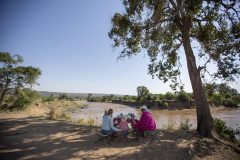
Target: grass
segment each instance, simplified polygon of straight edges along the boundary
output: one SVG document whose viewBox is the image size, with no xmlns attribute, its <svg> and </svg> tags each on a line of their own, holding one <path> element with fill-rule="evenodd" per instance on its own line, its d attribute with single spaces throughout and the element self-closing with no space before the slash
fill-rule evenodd
<svg viewBox="0 0 240 160">
<path fill-rule="evenodd" d="M 96 120 L 92 118 L 86 119 L 84 119 L 80 118 L 76 123 L 79 125 L 83 125 L 90 126 L 91 127 L 96 126 Z"/>
<path fill-rule="evenodd" d="M 171 130 L 176 130 L 177 129 L 177 125 L 176 122 L 169 122 L 171 123 L 164 124 L 162 125 L 162 129 L 164 130 L 173 131 Z"/>
<path fill-rule="evenodd" d="M 52 108 L 52 109 L 49 113 L 49 119 L 54 120 L 60 120 L 71 121 L 71 117 L 66 113 L 58 109 L 54 108 Z"/>
<path fill-rule="evenodd" d="M 179 129 L 184 130 L 188 130 L 186 131 L 190 130 L 193 124 L 191 124 L 189 119 L 184 120 L 186 121 L 181 121 L 179 127 Z"/>
</svg>

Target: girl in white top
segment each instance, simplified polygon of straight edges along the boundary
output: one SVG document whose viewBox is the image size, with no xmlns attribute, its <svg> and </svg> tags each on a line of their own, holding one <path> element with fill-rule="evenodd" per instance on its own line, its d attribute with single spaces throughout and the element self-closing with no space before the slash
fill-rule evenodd
<svg viewBox="0 0 240 160">
<path fill-rule="evenodd" d="M 103 117 L 102 130 L 101 129 L 102 134 L 107 135 L 112 134 L 114 132 L 121 131 L 121 130 L 115 127 L 114 128 L 112 117 L 113 110 L 111 109 L 110 108 L 106 114 L 106 111 Z"/>
</svg>

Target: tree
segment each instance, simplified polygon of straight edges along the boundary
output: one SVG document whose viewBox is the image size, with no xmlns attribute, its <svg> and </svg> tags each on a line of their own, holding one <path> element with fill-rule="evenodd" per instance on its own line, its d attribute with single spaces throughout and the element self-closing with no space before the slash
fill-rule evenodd
<svg viewBox="0 0 240 160">
<path fill-rule="evenodd" d="M 87 97 L 87 101 L 91 101 L 90 100 L 92 96 L 92 94 L 90 92 Z"/>
<path fill-rule="evenodd" d="M 66 93 L 62 93 L 61 95 L 60 93 L 58 99 L 61 100 L 66 99 L 64 100 L 68 100 L 69 98 L 69 97 Z"/>
<path fill-rule="evenodd" d="M 29 88 L 26 88 L 22 89 L 18 89 L 16 93 L 16 95 L 11 96 L 14 98 L 13 103 L 13 105 L 8 109 L 14 109 L 21 110 L 25 108 L 29 105 L 35 100 L 39 98 L 39 96 L 38 92 L 33 90 Z"/>
<path fill-rule="evenodd" d="M 145 100 L 150 92 L 149 91 L 147 88 L 148 87 L 142 86 L 138 86 L 137 89 L 137 98 L 138 102 L 140 100 Z"/>
<path fill-rule="evenodd" d="M 30 87 L 35 84 L 36 84 L 36 81 L 41 74 L 40 68 L 36 68 L 31 66 L 22 66 L 23 59 L 21 56 L 17 55 L 10 55 L 10 53 L 0 52 L 0 106 L 2 105 L 2 101 L 6 95 L 11 95 L 15 93 L 20 89 L 26 87 Z"/>
<path fill-rule="evenodd" d="M 108 35 L 114 42 L 114 47 L 121 47 L 122 49 L 119 58 L 130 57 L 140 53 L 142 49 L 146 49 L 151 62 L 148 66 L 149 74 L 157 77 L 165 82 L 169 80 L 173 82 L 171 86 L 174 90 L 180 84 L 179 76 L 181 68 L 179 50 L 182 46 L 184 50 L 189 75 L 195 99 L 197 116 L 197 130 L 200 135 L 205 136 L 210 136 L 213 125 L 213 121 L 204 91 L 202 83 L 202 78 L 208 73 L 215 78 L 227 80 L 234 80 L 235 76 L 239 74 L 239 57 L 240 43 L 239 0 L 226 1 L 220 0 L 212 1 L 214 0 L 144 0 L 140 1 L 134 0 L 123 0 L 123 4 L 126 9 L 124 13 L 116 13 L 112 19 L 112 28 Z M 207 70 L 208 66 L 211 62 L 215 62 L 216 66 L 216 72 L 212 73 Z M 196 57 L 202 60 L 197 66 Z M 193 50 L 193 45 L 198 48 Z"/>
</svg>

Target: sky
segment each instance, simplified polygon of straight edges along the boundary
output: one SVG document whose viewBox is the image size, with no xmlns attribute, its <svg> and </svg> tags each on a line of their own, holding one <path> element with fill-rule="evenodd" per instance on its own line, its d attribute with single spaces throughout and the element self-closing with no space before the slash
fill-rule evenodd
<svg viewBox="0 0 240 160">
<path fill-rule="evenodd" d="M 157 79 L 153 79 L 148 73 L 147 67 L 149 60 L 145 52 L 143 52 L 129 59 L 117 60 L 120 50 L 112 47 L 113 42 L 108 36 L 111 26 L 111 19 L 116 12 L 123 12 L 124 8 L 120 0 L 24 0 L 0 0 L 0 52 L 8 52 L 14 55 L 19 53 L 24 59 L 24 65 L 31 65 L 41 69 L 42 74 L 38 80 L 39 85 L 34 86 L 34 89 L 41 91 L 68 92 L 77 93 L 96 93 L 115 94 L 136 95 L 136 88 L 139 86 L 146 86 L 151 93 L 165 93 L 171 90 L 168 84 L 164 83 Z M 192 93 L 189 77 L 187 71 L 185 57 L 182 57 L 182 74 L 181 78 L 185 85 L 185 90 Z M 239 79 L 233 83 L 230 85 L 240 91 Z"/>
</svg>

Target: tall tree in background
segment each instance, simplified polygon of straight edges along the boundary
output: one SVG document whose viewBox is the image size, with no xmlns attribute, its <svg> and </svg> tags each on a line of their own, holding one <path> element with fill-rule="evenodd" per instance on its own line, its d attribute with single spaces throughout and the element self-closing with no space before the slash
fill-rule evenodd
<svg viewBox="0 0 240 160">
<path fill-rule="evenodd" d="M 148 87 L 142 86 L 138 86 L 137 89 L 137 101 L 145 100 L 150 93 L 148 89 L 146 88 Z"/>
<path fill-rule="evenodd" d="M 36 84 L 37 77 L 38 78 L 41 74 L 40 68 L 36 68 L 31 66 L 23 66 L 19 65 L 24 61 L 22 57 L 18 55 L 12 56 L 8 53 L 0 52 L 0 108 L 3 100 L 6 95 L 11 95 L 15 93 L 20 89 Z"/>
<path fill-rule="evenodd" d="M 219 78 L 229 81 L 234 80 L 235 76 L 239 76 L 239 57 L 240 43 L 239 0 L 174 0 L 123 0 L 123 4 L 126 9 L 124 13 L 116 13 L 112 19 L 112 28 L 108 35 L 114 42 L 114 46 L 122 49 L 119 58 L 130 57 L 142 51 L 140 49 L 146 49 L 151 62 L 148 67 L 150 75 L 157 77 L 165 82 L 169 80 L 173 82 L 171 87 L 175 87 L 179 84 L 180 66 L 181 68 L 179 50 L 183 46 L 187 63 L 188 71 L 195 99 L 197 116 L 197 130 L 201 136 L 210 136 L 213 125 L 213 121 L 204 91 L 201 78 L 207 73 L 215 78 Z M 208 66 L 212 61 L 216 64 L 216 72 L 212 73 L 207 70 Z M 201 60 L 199 64 L 196 63 L 196 56 Z M 193 46 L 197 48 L 194 51 Z"/>
</svg>

